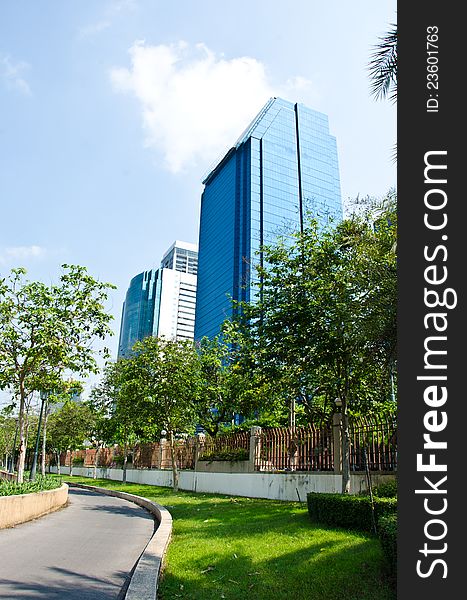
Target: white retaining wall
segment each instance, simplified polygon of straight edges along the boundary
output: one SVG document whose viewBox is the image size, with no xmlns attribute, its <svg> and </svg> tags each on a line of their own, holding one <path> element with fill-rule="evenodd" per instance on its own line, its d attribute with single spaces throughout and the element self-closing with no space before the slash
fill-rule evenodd
<svg viewBox="0 0 467 600">
<path fill-rule="evenodd" d="M 306 502 L 306 493 L 311 492 L 318 492 L 341 493 L 341 475 L 332 472 L 326 473 L 217 473 L 186 471 L 180 471 L 179 488 L 187 491 L 213 493 L 289 501 L 297 501 Z M 128 469 L 127 474 L 127 483 L 134 483 L 168 487 L 172 487 L 172 474 L 170 470 Z M 123 473 L 122 469 L 97 468 L 97 478 L 121 481 Z M 351 478 L 351 493 L 357 493 L 366 487 L 365 474 L 353 474 Z M 93 478 L 95 470 L 91 467 L 73 467 L 73 475 Z M 383 479 L 395 479 L 394 473 L 372 475 L 372 483 L 375 485 Z M 69 474 L 69 467 L 61 467 L 61 474 Z M 57 473 L 57 468 L 52 466 L 51 471 Z"/>
</svg>

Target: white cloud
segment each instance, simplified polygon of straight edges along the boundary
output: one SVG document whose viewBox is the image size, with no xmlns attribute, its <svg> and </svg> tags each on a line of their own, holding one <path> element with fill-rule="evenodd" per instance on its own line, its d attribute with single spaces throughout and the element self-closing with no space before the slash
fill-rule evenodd
<svg viewBox="0 0 467 600">
<path fill-rule="evenodd" d="M 166 167 L 174 173 L 190 165 L 202 163 L 205 168 L 235 141 L 251 120 L 271 96 L 279 96 L 295 99 L 297 93 L 310 89 L 310 82 L 301 76 L 290 79 L 282 85 L 275 86 L 270 82 L 264 64 L 249 56 L 227 59 L 222 55 L 217 55 L 202 43 L 192 46 L 182 41 L 176 44 L 152 46 L 138 40 L 129 50 L 131 64 L 130 68 L 113 68 L 109 74 L 115 90 L 135 96 L 140 103 L 145 134 L 145 144 L 161 153 Z"/>
<path fill-rule="evenodd" d="M 8 89 L 18 91 L 24 95 L 31 95 L 31 90 L 29 85 L 23 75 L 24 71 L 29 69 L 30 65 L 24 61 L 14 62 L 9 55 L 0 54 L 0 78 Z"/>
<path fill-rule="evenodd" d="M 30 246 L 25 246 L 7 247 L 0 250 L 0 264 L 7 265 L 5 264 L 16 263 L 19 261 L 27 261 L 40 259 L 44 258 L 47 253 L 45 249 L 36 245 L 32 245 Z"/>
</svg>

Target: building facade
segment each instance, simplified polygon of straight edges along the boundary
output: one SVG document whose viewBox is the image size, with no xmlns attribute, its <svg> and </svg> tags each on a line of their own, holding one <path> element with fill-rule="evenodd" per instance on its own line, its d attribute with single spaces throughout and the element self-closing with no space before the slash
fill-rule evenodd
<svg viewBox="0 0 467 600">
<path fill-rule="evenodd" d="M 127 356 L 135 342 L 139 341 L 152 334 L 153 326 L 155 281 L 157 274 L 157 270 L 148 270 L 133 277 L 128 288 L 122 310 L 122 314 L 118 350 L 118 357 Z"/>
<path fill-rule="evenodd" d="M 271 98 L 235 144 L 202 182 L 205 186 L 201 202 L 197 304 L 194 336 L 198 340 L 205 336 L 212 337 L 218 334 L 223 321 L 232 316 L 232 300 L 254 301 L 256 274 L 255 263 L 262 260 L 260 249 L 263 244 L 270 244 L 280 236 L 287 236 L 303 227 L 308 212 L 323 226 L 330 221 L 337 222 L 342 219 L 342 207 L 336 141 L 330 133 L 327 116 L 299 104 L 294 104 L 279 98 Z"/>
<path fill-rule="evenodd" d="M 118 351 L 118 358 L 129 356 L 134 343 L 148 336 L 156 336 L 179 340 L 193 339 L 196 299 L 198 251 L 197 245 L 176 240 L 163 256 L 160 268 L 143 272 L 133 278 L 128 289 L 122 311 Z"/>
<path fill-rule="evenodd" d="M 155 304 L 152 335 L 166 338 L 181 340 L 194 338 L 194 330 L 197 284 L 198 254 L 196 245 L 177 241 L 169 249 L 164 255 L 158 272 L 155 295 Z"/>
</svg>

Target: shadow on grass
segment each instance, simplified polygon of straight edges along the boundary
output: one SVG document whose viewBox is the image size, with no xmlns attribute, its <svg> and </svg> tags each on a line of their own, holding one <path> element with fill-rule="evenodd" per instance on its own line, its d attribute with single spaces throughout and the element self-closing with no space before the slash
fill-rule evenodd
<svg viewBox="0 0 467 600">
<path fill-rule="evenodd" d="M 120 482 L 96 481 L 96 485 L 122 489 L 151 499 L 167 507 L 174 518 L 173 539 L 168 551 L 167 564 L 160 586 L 159 600 L 191 599 L 202 600 L 222 598 L 229 600 L 340 600 L 392 600 L 396 598 L 394 589 L 382 574 L 382 555 L 379 540 L 369 534 L 321 526 L 311 522 L 304 504 L 189 492 L 174 493 L 172 489 L 135 484 L 124 486 Z"/>
<path fill-rule="evenodd" d="M 184 600 L 205 600 L 219 598 L 230 600 L 340 600 L 393 600 L 397 597 L 381 577 L 378 561 L 374 560 L 370 541 L 363 541 L 350 548 L 336 542 L 310 544 L 305 548 L 284 553 L 279 556 L 253 561 L 250 556 L 241 555 L 217 558 L 213 556 L 193 561 L 187 558 L 184 575 L 180 576 L 181 569 L 177 569 L 178 576 L 171 571 L 170 564 L 163 575 L 158 596 L 159 600 L 172 600 L 176 598 Z"/>
<path fill-rule="evenodd" d="M 198 502 L 194 505 L 183 506 L 176 505 L 169 508 L 174 520 L 174 529 L 177 534 L 187 534 L 202 538 L 207 535 L 211 538 L 219 538 L 224 540 L 228 537 L 240 538 L 246 535 L 253 540 L 255 536 L 262 537 L 265 531 L 280 534 L 290 534 L 299 535 L 305 532 L 309 534 L 314 530 L 322 532 L 327 531 L 338 537 L 350 534 L 358 538 L 365 539 L 371 538 L 370 535 L 357 531 L 351 531 L 314 524 L 310 520 L 305 506 L 254 504 L 240 502 L 232 503 L 227 501 L 214 504 L 210 502 Z"/>
</svg>

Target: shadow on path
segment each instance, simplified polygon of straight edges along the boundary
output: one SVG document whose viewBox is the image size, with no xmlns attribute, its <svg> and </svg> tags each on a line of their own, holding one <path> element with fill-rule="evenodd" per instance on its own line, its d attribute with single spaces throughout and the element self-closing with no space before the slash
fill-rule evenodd
<svg viewBox="0 0 467 600">
<path fill-rule="evenodd" d="M 131 573 L 120 571 L 116 571 L 111 574 L 112 579 L 93 577 L 67 569 L 54 567 L 47 569 L 54 573 L 54 583 L 49 580 L 42 582 L 38 581 L 32 582 L 21 581 L 16 578 L 9 579 L 5 578 L 0 579 L 0 599 L 9 600 L 13 597 L 18 597 L 27 600 L 39 599 L 62 600 L 123 600 L 131 577 Z M 11 590 L 15 590 L 12 597 L 12 591 L 7 591 L 5 596 L 2 590 L 6 586 Z M 121 587 L 115 584 L 115 580 L 125 581 Z M 63 577 L 63 581 L 57 581 L 58 577 Z"/>
<path fill-rule="evenodd" d="M 26 599 L 77 600 L 123 600 L 134 568 L 153 533 L 156 522 L 148 511 L 128 501 L 77 488 L 70 487 L 68 505 L 65 509 L 13 528 L 0 531 L 0 600 Z"/>
</svg>

